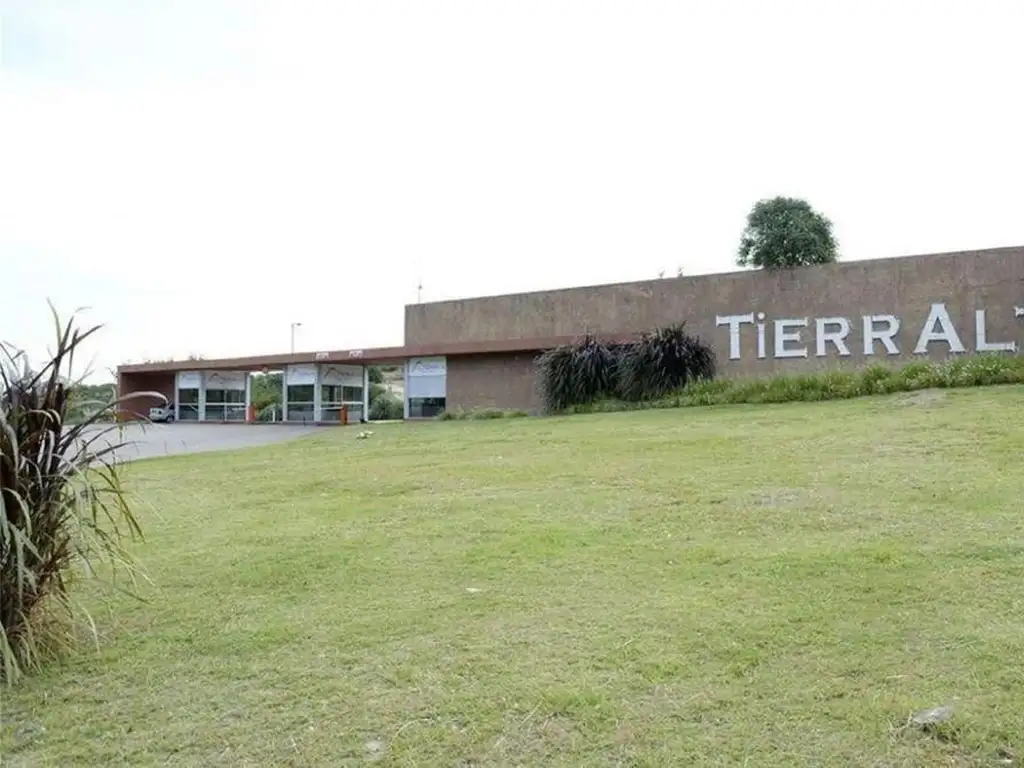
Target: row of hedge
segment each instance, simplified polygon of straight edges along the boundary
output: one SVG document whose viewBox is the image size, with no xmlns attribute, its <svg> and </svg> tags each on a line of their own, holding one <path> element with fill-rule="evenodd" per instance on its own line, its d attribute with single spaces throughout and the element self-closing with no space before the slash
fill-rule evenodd
<svg viewBox="0 0 1024 768">
<path fill-rule="evenodd" d="M 463 420 L 489 420 L 527 417 L 529 415 L 527 411 L 520 409 L 503 409 L 487 407 L 482 408 L 446 410 L 436 417 L 440 421 Z"/>
<path fill-rule="evenodd" d="M 615 399 L 630 402 L 649 401 L 664 397 L 694 382 L 713 380 L 716 372 L 716 360 L 712 348 L 697 337 L 686 334 L 683 323 L 646 332 L 635 342 L 623 344 L 608 344 L 588 334 L 578 343 L 558 347 L 544 353 L 537 360 L 538 383 L 545 407 L 550 412 L 562 412 L 569 408 L 588 405 L 604 399 Z"/>
<path fill-rule="evenodd" d="M 693 383 L 678 391 L 657 399 L 639 402 L 610 398 L 569 407 L 565 413 L 590 413 L 655 408 L 670 408 L 738 404 L 762 404 L 834 400 L 933 389 L 957 388 L 1009 384 L 1024 384 L 1024 356 L 984 353 L 934 362 L 913 362 L 901 367 L 891 367 L 878 363 L 854 370 L 834 370 L 812 373 L 753 378 L 722 379 Z"/>
</svg>

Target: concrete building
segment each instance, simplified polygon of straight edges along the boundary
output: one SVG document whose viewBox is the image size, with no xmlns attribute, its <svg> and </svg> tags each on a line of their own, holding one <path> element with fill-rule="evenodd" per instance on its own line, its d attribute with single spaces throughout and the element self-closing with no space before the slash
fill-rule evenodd
<svg viewBox="0 0 1024 768">
<path fill-rule="evenodd" d="M 974 352 L 1016 352 L 1024 342 L 1024 247 L 859 261 L 773 272 L 746 271 L 411 305 L 405 308 L 405 346 L 121 366 L 118 372 L 119 392 L 157 391 L 175 403 L 179 420 L 242 421 L 253 417 L 248 407 L 251 371 L 283 370 L 284 419 L 319 423 L 358 422 L 368 411 L 367 365 L 403 365 L 405 417 L 428 418 L 445 409 L 485 407 L 540 409 L 533 367 L 539 353 L 587 333 L 622 342 L 655 327 L 685 321 L 689 330 L 713 344 L 723 376 L 747 376 L 861 365 L 876 361 L 901 363 Z M 140 398 L 133 410 L 145 414 L 151 403 Z"/>
</svg>

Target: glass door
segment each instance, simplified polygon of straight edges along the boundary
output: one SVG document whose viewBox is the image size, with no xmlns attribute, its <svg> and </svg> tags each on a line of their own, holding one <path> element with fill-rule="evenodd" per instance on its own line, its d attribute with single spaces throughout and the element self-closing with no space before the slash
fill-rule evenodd
<svg viewBox="0 0 1024 768">
<path fill-rule="evenodd" d="M 237 389 L 207 389 L 206 396 L 205 419 L 209 421 L 245 421 L 245 391 Z"/>
<path fill-rule="evenodd" d="M 337 422 L 341 421 L 342 408 L 347 408 L 347 423 L 359 423 L 363 417 L 363 386 L 336 384 L 321 384 L 321 420 L 327 422 Z"/>
<path fill-rule="evenodd" d="M 311 384 L 300 384 L 296 385 L 288 385 L 286 389 L 287 397 L 287 421 L 294 421 L 305 422 L 314 420 L 314 392 L 315 386 Z"/>
<path fill-rule="evenodd" d="M 176 418 L 180 421 L 199 421 L 199 388 L 178 388 L 177 393 L 178 414 Z"/>
</svg>

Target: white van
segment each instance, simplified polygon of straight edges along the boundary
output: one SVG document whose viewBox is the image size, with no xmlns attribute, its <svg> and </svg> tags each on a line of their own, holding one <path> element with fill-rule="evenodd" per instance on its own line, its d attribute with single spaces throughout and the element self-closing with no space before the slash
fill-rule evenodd
<svg viewBox="0 0 1024 768">
<path fill-rule="evenodd" d="M 172 423 L 175 419 L 175 408 L 173 403 L 166 404 L 168 405 L 151 407 L 149 411 L 149 420 L 156 423 Z"/>
</svg>

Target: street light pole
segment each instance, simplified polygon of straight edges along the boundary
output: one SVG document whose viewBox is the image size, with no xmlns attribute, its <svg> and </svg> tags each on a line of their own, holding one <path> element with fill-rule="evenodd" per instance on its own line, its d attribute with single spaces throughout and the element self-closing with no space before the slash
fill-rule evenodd
<svg viewBox="0 0 1024 768">
<path fill-rule="evenodd" d="M 296 328 L 302 326 L 302 322 L 291 322 L 291 353 L 294 354 L 295 350 L 295 332 Z"/>
</svg>

